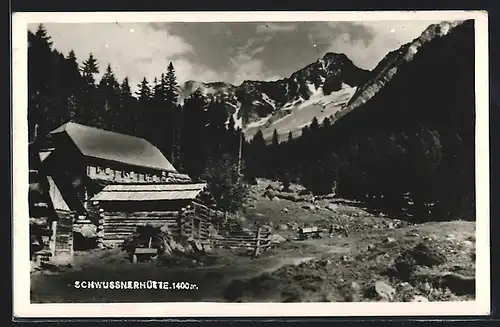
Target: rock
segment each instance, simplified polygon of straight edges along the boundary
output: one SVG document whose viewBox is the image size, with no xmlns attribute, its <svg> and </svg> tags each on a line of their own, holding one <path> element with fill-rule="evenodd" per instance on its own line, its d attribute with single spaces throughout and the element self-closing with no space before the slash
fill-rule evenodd
<svg viewBox="0 0 500 327">
<path fill-rule="evenodd" d="M 289 210 L 286 206 L 284 209 L 283 207 L 283 212 L 288 213 L 289 211 Z"/>
<path fill-rule="evenodd" d="M 204 244 L 206 245 L 203 245 L 203 251 L 209 253 L 213 251 L 212 246 L 208 244 Z"/>
<path fill-rule="evenodd" d="M 455 294 L 460 295 L 475 295 L 475 277 L 471 276 L 466 276 L 456 273 L 445 273 L 440 279 L 440 283 L 441 287 L 447 288 Z"/>
<path fill-rule="evenodd" d="M 388 244 L 392 244 L 396 242 L 396 239 L 392 237 L 388 237 L 384 239 L 383 242 L 383 243 Z"/>
<path fill-rule="evenodd" d="M 278 227 L 279 230 L 287 230 L 288 228 L 289 227 L 285 224 L 280 224 Z"/>
<path fill-rule="evenodd" d="M 251 229 L 247 228 L 242 228 L 241 231 L 245 234 L 249 236 L 252 235 L 254 235 L 254 233 Z"/>
<path fill-rule="evenodd" d="M 395 293 L 395 289 L 384 281 L 377 281 L 374 287 L 375 291 L 380 298 L 388 301 L 392 301 L 394 297 Z"/>
<path fill-rule="evenodd" d="M 330 260 L 326 259 L 321 259 L 323 260 L 318 261 L 319 266 L 324 267 L 328 266 L 330 264 Z"/>
<path fill-rule="evenodd" d="M 297 230 L 299 227 L 298 223 L 294 222 L 289 222 L 291 223 L 288 223 L 289 228 L 292 230 Z"/>
<path fill-rule="evenodd" d="M 361 289 L 360 285 L 356 282 L 354 280 L 351 284 L 351 289 L 355 292 L 359 292 Z"/>
<path fill-rule="evenodd" d="M 277 183 L 271 183 L 266 187 L 266 191 L 267 190 L 279 191 L 280 189 L 280 185 Z"/>
<path fill-rule="evenodd" d="M 203 252 L 203 247 L 199 240 L 193 240 L 189 243 L 191 243 L 191 245 L 196 252 Z"/>
<path fill-rule="evenodd" d="M 338 209 L 338 205 L 336 204 L 331 203 L 327 205 L 326 204 L 325 208 L 332 211 L 337 211 Z"/>
<path fill-rule="evenodd" d="M 164 242 L 164 253 L 167 254 L 172 254 L 173 250 L 172 249 L 168 243 L 169 242 Z"/>
<path fill-rule="evenodd" d="M 412 285 L 407 282 L 403 282 L 399 284 L 399 287 L 401 288 L 405 288 L 412 287 L 410 286 Z"/>
<path fill-rule="evenodd" d="M 341 261 L 346 262 L 348 262 L 352 260 L 351 258 L 345 255 L 341 257 Z"/>
<path fill-rule="evenodd" d="M 79 233 L 86 238 L 94 238 L 98 236 L 97 233 L 97 226 L 92 224 L 75 224 L 74 227 L 73 231 Z"/>
<path fill-rule="evenodd" d="M 416 297 L 415 295 L 411 301 L 412 302 L 429 302 L 429 301 L 426 297 L 418 295 L 416 295 Z"/>
<path fill-rule="evenodd" d="M 429 282 L 425 282 L 422 286 L 422 289 L 425 293 L 429 293 L 432 289 L 432 288 Z"/>
<path fill-rule="evenodd" d="M 305 204 L 307 205 L 303 205 L 302 208 L 308 210 L 314 211 L 316 208 L 316 206 L 312 204 Z"/>
<path fill-rule="evenodd" d="M 276 196 L 274 196 L 269 199 L 272 201 L 279 201 L 280 199 Z"/>
<path fill-rule="evenodd" d="M 393 222 L 389 222 L 387 225 L 388 228 L 390 229 L 394 229 L 395 228 L 395 224 Z"/>
<path fill-rule="evenodd" d="M 271 234 L 268 238 L 272 244 L 278 244 L 286 241 L 286 239 L 282 236 L 278 234 L 274 234 L 272 236 Z"/>
<path fill-rule="evenodd" d="M 373 251 L 375 249 L 375 245 L 371 244 L 370 243 L 367 247 L 368 252 L 369 251 Z"/>
<path fill-rule="evenodd" d="M 186 253 L 186 249 L 180 244 L 179 243 L 175 243 L 173 247 L 171 244 L 171 248 L 176 252 L 182 253 Z"/>
<path fill-rule="evenodd" d="M 465 240 L 465 242 L 464 240 L 462 244 L 466 247 L 471 248 L 475 247 L 474 246 L 474 245 L 471 241 Z"/>
<path fill-rule="evenodd" d="M 169 225 L 164 225 L 160 227 L 160 231 L 165 234 L 168 235 L 172 235 L 172 233 L 169 227 L 167 226 Z"/>
</svg>

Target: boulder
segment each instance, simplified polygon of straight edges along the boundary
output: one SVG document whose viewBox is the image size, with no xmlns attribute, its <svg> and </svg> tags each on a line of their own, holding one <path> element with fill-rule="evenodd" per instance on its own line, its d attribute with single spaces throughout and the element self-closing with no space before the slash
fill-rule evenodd
<svg viewBox="0 0 500 327">
<path fill-rule="evenodd" d="M 306 204 L 301 206 L 303 207 L 301 208 L 308 210 L 314 211 L 316 208 L 316 206 L 312 204 Z"/>
<path fill-rule="evenodd" d="M 384 300 L 391 301 L 393 300 L 395 293 L 395 289 L 384 281 L 377 281 L 374 286 L 374 289 L 378 297 Z"/>
<path fill-rule="evenodd" d="M 271 235 L 267 238 L 269 239 L 271 243 L 278 244 L 286 241 L 286 239 L 282 236 L 278 234 L 275 234 Z"/>
<path fill-rule="evenodd" d="M 92 224 L 75 224 L 74 227 L 73 231 L 77 233 L 79 233 L 83 236 L 87 238 L 94 238 L 98 236 L 97 233 L 97 226 Z"/>
<path fill-rule="evenodd" d="M 440 281 L 441 287 L 447 288 L 455 294 L 460 295 L 475 295 L 475 288 L 476 284 L 475 281 L 475 277 L 471 276 L 465 276 L 460 274 L 454 273 L 446 273 L 441 276 Z"/>
<path fill-rule="evenodd" d="M 388 237 L 384 239 L 383 242 L 383 243 L 388 244 L 394 244 L 396 241 L 396 239 L 392 237 Z"/>
<path fill-rule="evenodd" d="M 429 302 L 429 301 L 426 297 L 419 295 L 417 295 L 412 298 L 411 302 Z"/>
<path fill-rule="evenodd" d="M 287 230 L 288 228 L 289 227 L 285 224 L 280 224 L 278 227 L 279 230 Z"/>
<path fill-rule="evenodd" d="M 325 208 L 331 211 L 337 211 L 338 209 L 338 205 L 336 204 L 330 203 L 326 205 Z"/>
<path fill-rule="evenodd" d="M 169 225 L 163 225 L 160 229 L 161 232 L 167 235 L 172 235 L 172 233 L 169 227 L 167 226 Z"/>
<path fill-rule="evenodd" d="M 351 289 L 355 292 L 359 292 L 361 289 L 360 285 L 356 282 L 354 280 L 351 284 Z"/>
</svg>

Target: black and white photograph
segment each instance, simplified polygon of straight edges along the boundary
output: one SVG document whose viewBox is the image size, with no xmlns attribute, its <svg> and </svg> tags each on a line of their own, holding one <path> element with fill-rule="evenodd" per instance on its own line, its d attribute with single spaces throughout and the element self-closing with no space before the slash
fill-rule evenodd
<svg viewBox="0 0 500 327">
<path fill-rule="evenodd" d="M 13 178 L 14 308 L 20 315 L 43 316 L 240 315 L 392 315 L 489 314 L 489 190 L 487 13 L 481 12 L 434 12 L 348 12 L 288 13 L 283 12 L 113 13 L 25 13 L 13 15 Z"/>
</svg>

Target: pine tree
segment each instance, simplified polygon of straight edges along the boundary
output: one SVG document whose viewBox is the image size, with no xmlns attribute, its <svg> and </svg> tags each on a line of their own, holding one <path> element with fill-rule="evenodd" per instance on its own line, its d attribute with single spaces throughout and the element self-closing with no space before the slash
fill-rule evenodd
<svg viewBox="0 0 500 327">
<path fill-rule="evenodd" d="M 136 116 L 136 112 L 137 100 L 133 97 L 131 89 L 128 78 L 126 76 L 122 82 L 120 86 L 120 104 L 119 119 L 122 123 L 117 126 L 119 131 L 121 131 L 126 134 L 136 135 L 136 128 L 138 117 Z"/>
<path fill-rule="evenodd" d="M 151 113 L 152 91 L 148 81 L 145 76 L 138 86 L 138 91 L 136 92 L 137 100 L 137 108 L 133 111 L 135 111 L 134 116 L 136 117 L 136 121 L 134 134 L 144 138 L 148 138 L 147 127 L 148 120 L 147 120 Z"/>
<path fill-rule="evenodd" d="M 98 87 L 100 98 L 100 103 L 104 103 L 104 111 L 97 110 L 99 117 L 99 123 L 101 128 L 109 130 L 118 131 L 121 124 L 120 105 L 120 86 L 115 76 L 110 64 L 108 64 L 105 72 L 99 83 Z M 102 106 L 98 107 L 102 109 Z"/>
<path fill-rule="evenodd" d="M 77 101 L 81 98 L 82 82 L 82 78 L 75 53 L 72 49 L 71 49 L 66 58 L 64 78 L 65 87 L 68 110 L 68 119 L 74 121 L 81 121 L 82 113 L 82 108 Z"/>
<path fill-rule="evenodd" d="M 29 98 L 28 111 L 28 115 L 29 125 L 28 130 L 32 140 L 34 136 L 34 127 L 37 123 L 42 134 L 48 132 L 52 124 L 51 122 L 50 101 L 51 94 L 50 83 L 53 74 L 52 57 L 52 45 L 51 38 L 48 36 L 44 26 L 40 24 L 36 32 L 32 33 L 28 30 L 28 94 Z"/>
<path fill-rule="evenodd" d="M 273 149 L 277 149 L 279 146 L 279 137 L 276 129 L 274 129 L 272 137 L 272 141 L 271 146 Z"/>
<path fill-rule="evenodd" d="M 168 129 L 171 135 L 166 138 L 171 139 L 171 157 L 174 164 L 175 164 L 179 161 L 180 151 L 180 134 L 181 114 L 180 112 L 181 108 L 178 104 L 179 88 L 173 64 L 170 62 L 167 69 L 167 73 L 163 76 L 163 80 L 166 103 L 166 110 L 171 111 L 168 115 L 170 118 Z"/>
<path fill-rule="evenodd" d="M 206 158 L 208 157 L 210 149 L 207 148 L 207 114 L 206 110 L 207 104 L 205 98 L 198 88 L 184 103 L 183 110 L 183 121 L 181 143 L 181 167 L 193 178 L 198 178 L 204 170 Z"/>
<path fill-rule="evenodd" d="M 83 62 L 81 70 L 82 74 L 82 88 L 81 97 L 78 101 L 82 107 L 82 115 L 80 119 L 90 125 L 99 126 L 101 125 L 102 120 L 99 114 L 96 110 L 99 106 L 95 75 L 99 73 L 99 67 L 97 62 L 92 53 L 90 53 L 88 59 Z"/>
</svg>

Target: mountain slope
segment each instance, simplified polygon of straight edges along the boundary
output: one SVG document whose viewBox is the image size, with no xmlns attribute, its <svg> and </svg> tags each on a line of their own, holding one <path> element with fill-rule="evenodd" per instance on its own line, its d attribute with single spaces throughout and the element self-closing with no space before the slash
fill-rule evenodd
<svg viewBox="0 0 500 327">
<path fill-rule="evenodd" d="M 359 89 L 350 102 L 343 116 L 335 121 L 328 133 L 328 152 L 339 153 L 339 162 L 347 162 L 344 172 L 340 173 L 339 194 L 343 192 L 360 196 L 371 191 L 370 196 L 388 195 L 397 200 L 379 200 L 388 206 L 397 206 L 395 201 L 402 201 L 404 192 L 411 192 L 413 200 L 421 205 L 432 205 L 432 212 L 441 217 L 474 217 L 475 193 L 475 32 L 473 19 L 461 22 L 445 22 L 429 26 L 420 37 L 387 56 L 374 71 L 374 77 Z M 424 211 L 421 206 L 418 211 L 420 220 Z"/>
<path fill-rule="evenodd" d="M 455 21 L 451 22 L 443 22 L 439 24 L 432 24 L 417 38 L 411 42 L 404 45 L 398 49 L 387 54 L 376 67 L 373 71 L 370 79 L 363 85 L 358 88 L 350 100 L 345 110 L 338 116 L 343 116 L 352 110 L 364 104 L 372 98 L 395 76 L 409 63 L 417 57 L 420 50 L 426 47 L 430 44 L 432 45 L 435 41 L 445 36 L 462 23 L 461 21 Z"/>
<path fill-rule="evenodd" d="M 196 89 L 200 89 L 205 96 L 210 99 L 223 99 L 227 104 L 227 110 L 233 117 L 237 126 L 243 127 L 246 137 L 252 137 L 260 128 L 266 138 L 270 138 L 275 128 L 284 136 L 290 131 L 296 133 L 315 117 L 321 122 L 325 118 L 333 115 L 344 107 L 359 85 L 363 84 L 370 77 L 370 72 L 356 67 L 349 58 L 343 54 L 327 53 L 323 57 L 303 68 L 293 73 L 290 77 L 275 81 L 245 81 L 238 86 L 220 82 L 208 83 L 189 81 L 182 86 L 180 100 L 189 97 Z"/>
</svg>

